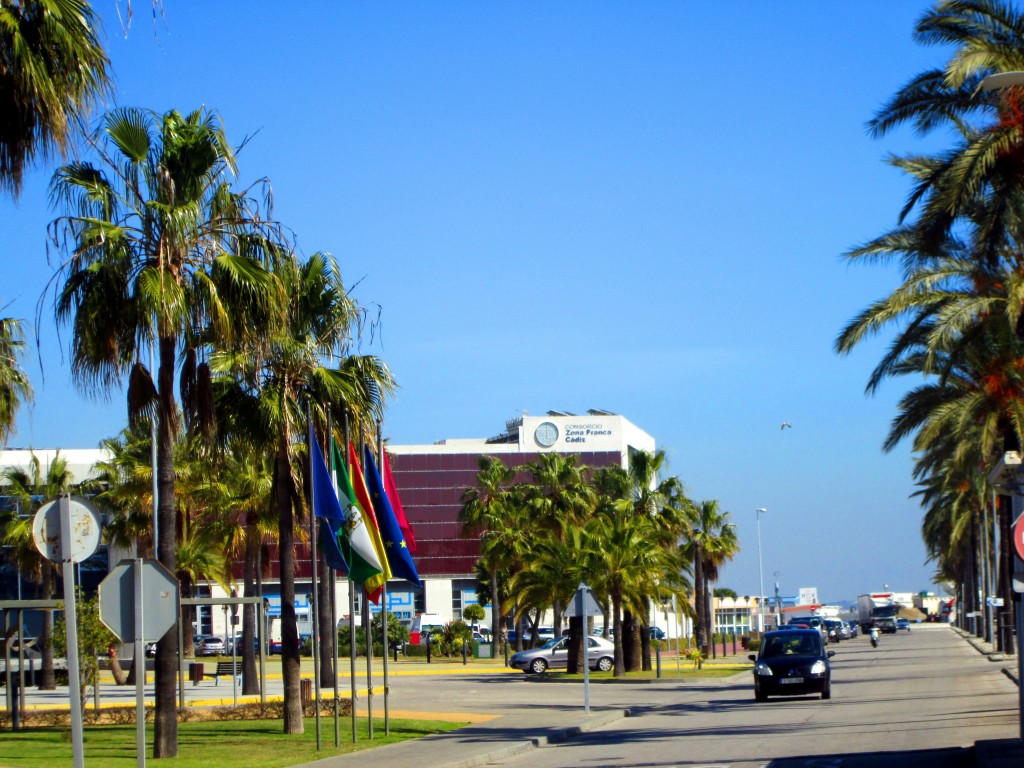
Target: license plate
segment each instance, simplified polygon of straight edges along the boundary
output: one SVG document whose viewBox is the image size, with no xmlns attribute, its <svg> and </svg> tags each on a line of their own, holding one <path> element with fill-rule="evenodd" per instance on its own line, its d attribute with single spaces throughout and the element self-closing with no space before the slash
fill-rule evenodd
<svg viewBox="0 0 1024 768">
<path fill-rule="evenodd" d="M 804 682 L 804 678 L 800 677 L 793 677 L 789 678 L 784 678 L 780 679 L 780 684 L 799 684 Z"/>
</svg>

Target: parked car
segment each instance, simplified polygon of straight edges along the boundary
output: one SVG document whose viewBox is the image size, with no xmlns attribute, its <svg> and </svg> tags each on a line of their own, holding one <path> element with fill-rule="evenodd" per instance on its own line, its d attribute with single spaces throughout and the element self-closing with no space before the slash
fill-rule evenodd
<svg viewBox="0 0 1024 768">
<path fill-rule="evenodd" d="M 282 655 L 282 642 L 280 639 L 276 640 L 272 639 L 269 643 L 268 651 L 268 655 Z"/>
<path fill-rule="evenodd" d="M 897 631 L 902 630 L 909 632 L 911 631 L 911 626 L 909 620 L 905 618 L 898 618 L 896 622 Z"/>
<path fill-rule="evenodd" d="M 649 629 L 650 633 L 650 638 L 656 640 L 665 640 L 667 636 L 663 630 L 655 626 L 651 626 Z"/>
<path fill-rule="evenodd" d="M 510 666 L 520 669 L 527 673 L 542 673 L 549 669 L 563 669 L 567 667 L 568 653 L 568 637 L 552 638 L 541 647 L 513 654 L 509 662 Z M 614 644 L 600 637 L 588 636 L 588 663 L 591 670 L 610 671 L 614 665 Z"/>
<path fill-rule="evenodd" d="M 825 644 L 820 633 L 814 629 L 797 629 L 785 631 L 768 632 L 764 635 L 757 654 L 752 654 L 748 657 L 754 662 L 754 690 L 756 702 L 766 701 L 769 695 L 795 695 L 818 693 L 823 700 L 831 697 L 830 659 L 835 655 L 834 651 L 825 651 Z"/>
<path fill-rule="evenodd" d="M 821 635 L 824 642 L 828 645 L 829 639 L 828 634 L 821 618 L 817 616 L 799 617 L 789 620 L 788 624 L 795 625 L 818 630 Z"/>
<path fill-rule="evenodd" d="M 844 625 L 839 620 L 826 618 L 822 620 L 823 625 L 828 635 L 828 641 L 838 643 L 843 639 Z"/>
<path fill-rule="evenodd" d="M 204 656 L 216 656 L 226 654 L 226 645 L 223 639 L 215 636 L 202 636 L 201 640 L 195 647 L 195 654 L 197 657 Z"/>
</svg>

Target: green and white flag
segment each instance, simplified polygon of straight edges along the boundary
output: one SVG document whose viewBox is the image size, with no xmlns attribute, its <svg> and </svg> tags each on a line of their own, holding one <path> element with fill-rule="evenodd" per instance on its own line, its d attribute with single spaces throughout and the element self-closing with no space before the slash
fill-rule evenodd
<svg viewBox="0 0 1024 768">
<path fill-rule="evenodd" d="M 341 549 L 350 567 L 350 580 L 363 584 L 368 595 L 378 593 L 387 579 L 373 543 L 346 469 L 342 453 L 336 442 L 332 440 L 332 471 L 337 495 L 344 512 L 345 520 L 339 531 Z"/>
</svg>

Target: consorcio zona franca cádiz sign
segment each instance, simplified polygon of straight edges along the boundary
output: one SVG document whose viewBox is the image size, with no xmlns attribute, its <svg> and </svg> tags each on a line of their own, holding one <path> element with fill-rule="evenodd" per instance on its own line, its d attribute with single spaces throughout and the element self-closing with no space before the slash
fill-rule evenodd
<svg viewBox="0 0 1024 768">
<path fill-rule="evenodd" d="M 1012 530 L 1014 547 L 1018 558 L 1024 561 L 1024 513 L 1018 517 L 1013 526 Z"/>
</svg>

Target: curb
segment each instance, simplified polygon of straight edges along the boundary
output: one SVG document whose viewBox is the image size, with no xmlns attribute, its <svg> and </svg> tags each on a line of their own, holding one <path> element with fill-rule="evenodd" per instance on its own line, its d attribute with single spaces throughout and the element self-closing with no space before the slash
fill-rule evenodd
<svg viewBox="0 0 1024 768">
<path fill-rule="evenodd" d="M 461 760 L 440 764 L 437 768 L 474 768 L 488 764 L 501 759 L 521 754 L 527 751 L 551 745 L 562 743 L 580 735 L 630 716 L 630 709 L 606 711 L 583 724 L 559 729 L 549 735 L 532 738 L 483 754 Z"/>
</svg>

